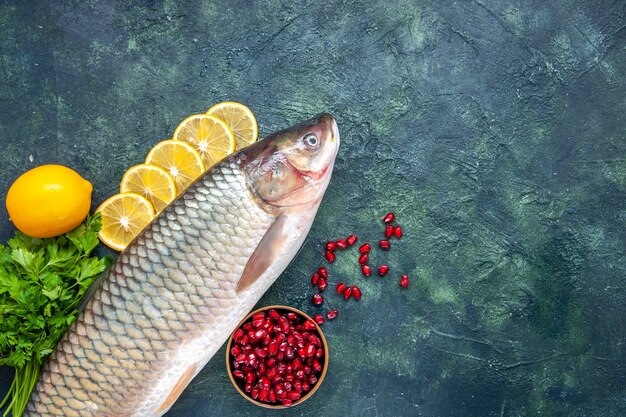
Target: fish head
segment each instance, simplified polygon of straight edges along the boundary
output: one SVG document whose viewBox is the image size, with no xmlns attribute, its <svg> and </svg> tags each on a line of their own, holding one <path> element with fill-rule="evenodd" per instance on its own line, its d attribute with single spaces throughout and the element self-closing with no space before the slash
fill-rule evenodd
<svg viewBox="0 0 626 417">
<path fill-rule="evenodd" d="M 243 150 L 238 156 L 242 164 L 248 186 L 252 193 L 266 204 L 278 208 L 308 208 L 319 204 L 329 183 L 340 142 L 339 132 L 334 117 L 326 112 L 316 117 L 287 129 L 275 133 Z"/>
</svg>

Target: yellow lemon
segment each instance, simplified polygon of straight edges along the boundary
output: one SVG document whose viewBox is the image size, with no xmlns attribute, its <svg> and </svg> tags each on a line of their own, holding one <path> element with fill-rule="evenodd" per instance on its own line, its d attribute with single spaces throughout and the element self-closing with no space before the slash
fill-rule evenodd
<svg viewBox="0 0 626 417">
<path fill-rule="evenodd" d="M 80 225 L 89 212 L 91 201 L 92 185 L 73 170 L 67 167 L 59 165 L 43 165 L 26 172 L 13 183 L 8 192 L 6 200 L 6 206 L 12 221 L 17 228 L 28 236 L 39 238 L 45 238 L 57 236 L 70 231 Z"/>
<path fill-rule="evenodd" d="M 199 152 L 205 165 L 205 169 L 209 169 L 213 165 L 230 154 L 235 151 L 235 141 L 233 133 L 226 123 L 220 119 L 214 116 L 205 114 L 197 114 L 189 117 L 181 122 L 174 132 L 172 139 L 189 143 Z"/>
<path fill-rule="evenodd" d="M 101 213 L 102 223 L 102 227 L 99 233 L 99 237 L 102 242 L 111 248 L 120 251 L 124 250 L 129 243 L 155 218 L 155 212 L 153 206 L 145 197 L 135 193 L 125 193 L 114 195 L 102 203 L 96 211 Z"/>
<path fill-rule="evenodd" d="M 151 202 L 157 213 L 163 210 L 176 196 L 176 187 L 174 179 L 171 175 L 162 168 L 154 165 L 142 164 L 132 167 L 127 170 L 122 179 L 120 186 L 120 193 L 133 192 L 142 195 Z"/>
<path fill-rule="evenodd" d="M 176 184 L 177 195 L 181 193 L 196 179 L 205 171 L 205 167 L 200 155 L 192 146 L 185 142 L 170 140 L 166 140 L 157 144 L 149 153 L 146 159 L 145 164 L 154 165 L 162 168 L 173 177 Z"/>
<path fill-rule="evenodd" d="M 237 102 L 222 102 L 215 105 L 208 110 L 207 114 L 213 115 L 224 121 L 232 131 L 236 142 L 236 150 L 239 150 L 255 142 L 258 136 L 258 128 L 256 118 L 250 109 L 246 106 Z"/>
</svg>

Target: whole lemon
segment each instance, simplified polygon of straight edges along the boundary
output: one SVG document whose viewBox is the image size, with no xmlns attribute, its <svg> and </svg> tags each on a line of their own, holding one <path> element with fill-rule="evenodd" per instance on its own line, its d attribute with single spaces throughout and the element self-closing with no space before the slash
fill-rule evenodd
<svg viewBox="0 0 626 417">
<path fill-rule="evenodd" d="M 73 170 L 67 167 L 59 165 L 42 165 L 24 173 L 12 185 L 7 193 L 6 206 L 11 220 L 18 229 L 27 235 L 38 238 L 44 238 L 57 236 L 72 230 L 82 223 L 90 210 L 92 185 Z"/>
</svg>

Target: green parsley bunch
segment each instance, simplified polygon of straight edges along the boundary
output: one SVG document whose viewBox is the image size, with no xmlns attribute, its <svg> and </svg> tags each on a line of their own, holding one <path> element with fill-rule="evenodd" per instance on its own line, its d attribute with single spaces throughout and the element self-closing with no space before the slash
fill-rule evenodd
<svg viewBox="0 0 626 417">
<path fill-rule="evenodd" d="M 15 376 L 10 389 L 0 407 L 8 404 L 5 416 L 11 411 L 14 417 L 20 417 L 24 411 L 30 395 L 36 383 L 43 364 L 63 335 L 76 318 L 79 305 L 89 287 L 111 262 L 110 258 L 100 258 L 90 255 L 99 243 L 98 232 L 101 227 L 100 213 L 87 217 L 86 221 L 75 230 L 55 238 L 39 239 L 29 237 L 18 231 L 8 243 L 8 247 L 0 245 L 0 365 L 7 365 L 15 368 Z"/>
</svg>

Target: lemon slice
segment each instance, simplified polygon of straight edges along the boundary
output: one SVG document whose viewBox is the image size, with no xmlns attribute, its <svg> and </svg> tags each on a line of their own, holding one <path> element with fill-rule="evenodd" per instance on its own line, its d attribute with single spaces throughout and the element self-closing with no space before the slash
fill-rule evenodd
<svg viewBox="0 0 626 417">
<path fill-rule="evenodd" d="M 150 165 L 154 165 L 162 168 L 173 177 L 176 185 L 176 189 L 177 195 L 181 193 L 196 179 L 205 171 L 205 166 L 200 155 L 192 146 L 185 142 L 173 140 L 166 140 L 157 144 L 148 154 L 145 163 Z"/>
<path fill-rule="evenodd" d="M 255 142 L 258 136 L 258 131 L 257 122 L 253 113 L 247 106 L 237 102 L 222 102 L 215 105 L 208 110 L 206 114 L 214 115 L 227 123 L 234 135 L 236 143 L 236 150 L 239 150 Z"/>
<path fill-rule="evenodd" d="M 96 211 L 102 213 L 102 226 L 99 232 L 99 237 L 102 242 L 111 248 L 120 251 L 124 250 L 129 243 L 150 223 L 155 216 L 155 212 L 151 203 L 144 197 L 135 193 L 125 193 L 123 194 L 117 194 L 104 201 Z"/>
<path fill-rule="evenodd" d="M 231 130 L 225 122 L 215 116 L 204 114 L 197 114 L 189 117 L 180 123 L 173 135 L 172 139 L 189 143 L 191 143 L 200 154 L 207 170 L 217 162 L 235 151 L 235 141 L 234 136 Z"/>
<path fill-rule="evenodd" d="M 176 196 L 176 186 L 173 177 L 166 171 L 162 168 L 154 165 L 142 164 L 132 167 L 127 170 L 122 179 L 120 186 L 120 193 L 133 192 L 142 195 L 149 200 L 157 213 L 163 210 Z"/>
</svg>

